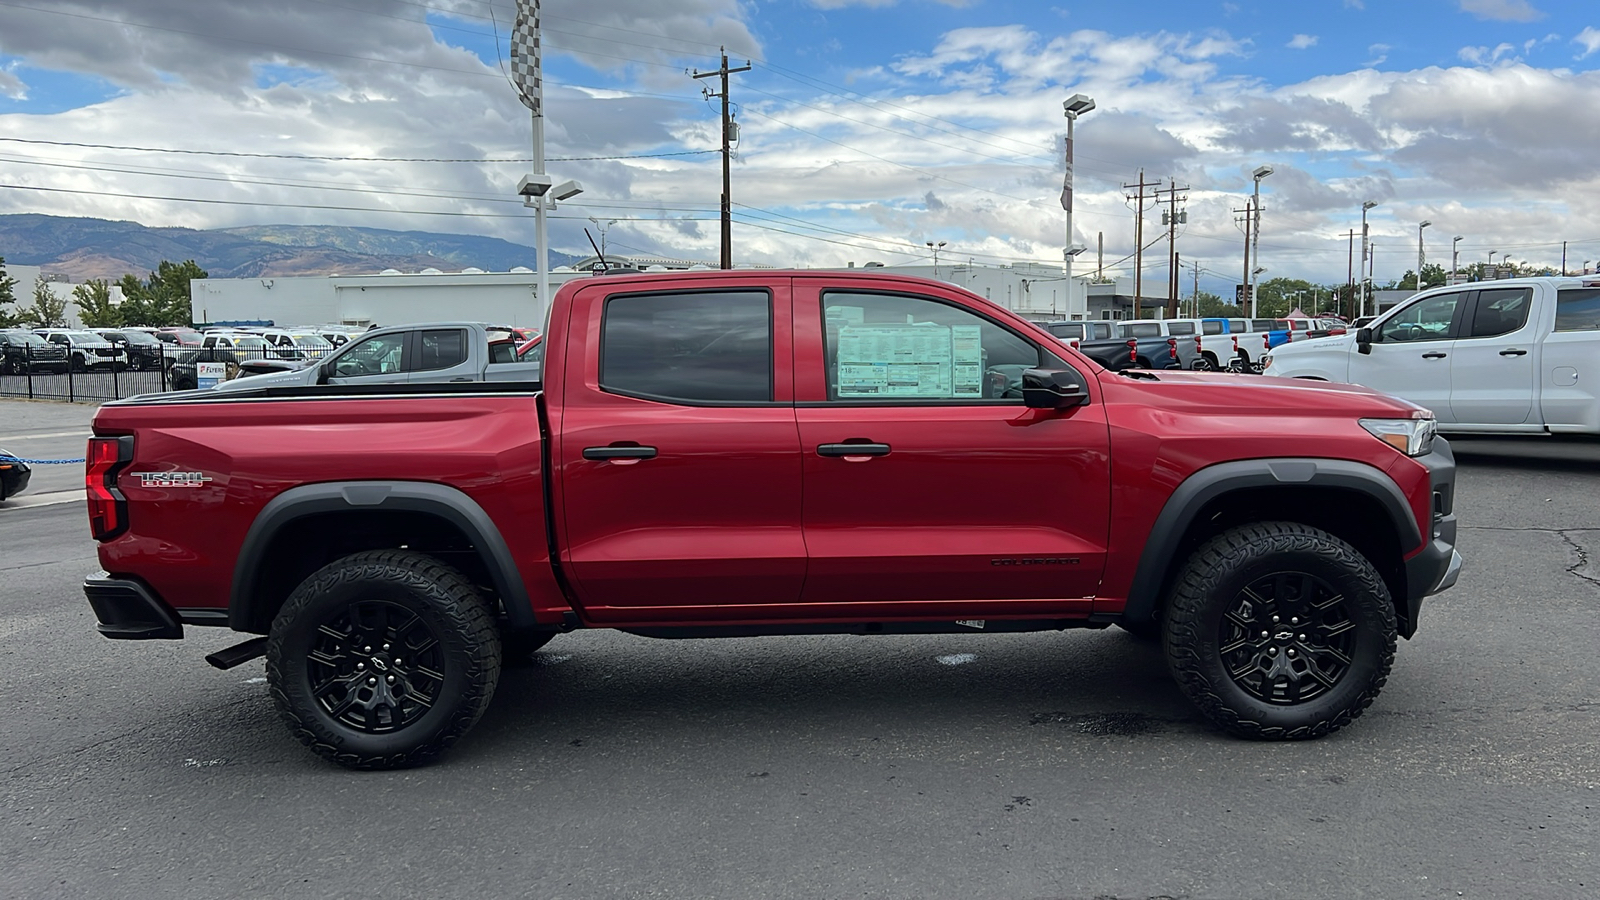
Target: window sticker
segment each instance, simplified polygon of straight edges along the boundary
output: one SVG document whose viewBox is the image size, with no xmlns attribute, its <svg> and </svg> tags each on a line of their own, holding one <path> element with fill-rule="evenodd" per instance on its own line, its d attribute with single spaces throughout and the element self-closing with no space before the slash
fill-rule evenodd
<svg viewBox="0 0 1600 900">
<path fill-rule="evenodd" d="M 842 325 L 839 330 L 837 392 L 840 398 L 982 399 L 982 358 L 981 335 L 979 326 L 944 326 L 926 323 L 907 325 Z"/>
</svg>

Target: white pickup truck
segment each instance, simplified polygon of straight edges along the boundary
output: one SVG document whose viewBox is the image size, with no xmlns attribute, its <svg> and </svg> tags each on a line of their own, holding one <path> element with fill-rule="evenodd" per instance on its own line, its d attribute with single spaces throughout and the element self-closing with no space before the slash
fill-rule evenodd
<svg viewBox="0 0 1600 900">
<path fill-rule="evenodd" d="M 1431 289 L 1415 296 L 1354 333 L 1275 347 L 1267 359 L 1265 375 L 1362 384 L 1432 409 L 1442 432 L 1600 434 L 1600 278 L 1543 277 L 1474 283 Z"/>
</svg>

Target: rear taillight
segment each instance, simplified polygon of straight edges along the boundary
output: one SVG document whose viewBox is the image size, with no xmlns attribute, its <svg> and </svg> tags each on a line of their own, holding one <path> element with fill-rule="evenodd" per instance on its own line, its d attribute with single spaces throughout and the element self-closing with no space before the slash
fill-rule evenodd
<svg viewBox="0 0 1600 900">
<path fill-rule="evenodd" d="M 133 436 L 91 438 L 87 445 L 85 482 L 92 536 L 98 541 L 109 541 L 127 530 L 127 501 L 116 485 L 118 474 L 132 461 L 134 445 Z"/>
<path fill-rule="evenodd" d="M 1127 345 L 1129 349 L 1129 362 L 1136 364 L 1137 362 L 1137 341 L 1132 339 L 1127 341 Z"/>
<path fill-rule="evenodd" d="M 1177 342 L 1175 338 L 1169 338 L 1167 341 L 1169 348 L 1169 358 L 1173 360 L 1178 360 Z"/>
<path fill-rule="evenodd" d="M 1270 336 L 1271 335 L 1263 333 L 1263 350 L 1271 350 Z"/>
<path fill-rule="evenodd" d="M 1285 343 L 1292 342 L 1293 336 L 1293 331 L 1291 330 L 1286 332 Z"/>
<path fill-rule="evenodd" d="M 1075 339 L 1070 341 L 1070 345 L 1072 349 L 1079 349 L 1079 341 Z"/>
</svg>

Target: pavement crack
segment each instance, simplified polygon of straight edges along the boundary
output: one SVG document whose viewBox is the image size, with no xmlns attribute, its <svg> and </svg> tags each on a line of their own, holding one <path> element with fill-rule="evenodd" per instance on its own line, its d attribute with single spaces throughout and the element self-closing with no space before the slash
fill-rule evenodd
<svg viewBox="0 0 1600 900">
<path fill-rule="evenodd" d="M 1571 532 L 1563 530 L 1555 532 L 1572 550 L 1578 558 L 1578 562 L 1565 568 L 1568 573 L 1593 585 L 1600 588 L 1600 578 L 1578 571 L 1582 569 L 1587 569 L 1589 564 L 1588 551 L 1571 536 Z"/>
</svg>

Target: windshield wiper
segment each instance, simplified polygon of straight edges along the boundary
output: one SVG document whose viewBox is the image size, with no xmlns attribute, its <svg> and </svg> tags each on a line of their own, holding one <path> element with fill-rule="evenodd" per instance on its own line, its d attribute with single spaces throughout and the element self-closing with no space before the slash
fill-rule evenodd
<svg viewBox="0 0 1600 900">
<path fill-rule="evenodd" d="M 1118 374 L 1124 377 L 1135 379 L 1153 380 L 1156 381 L 1162 380 L 1155 374 L 1146 370 L 1130 369 L 1119 370 Z"/>
</svg>

